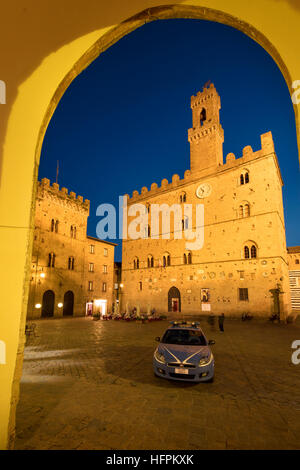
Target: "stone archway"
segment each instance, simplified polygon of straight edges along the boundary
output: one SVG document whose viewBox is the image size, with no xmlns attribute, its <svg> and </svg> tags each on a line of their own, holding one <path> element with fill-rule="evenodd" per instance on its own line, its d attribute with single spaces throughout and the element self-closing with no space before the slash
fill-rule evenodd
<svg viewBox="0 0 300 470">
<path fill-rule="evenodd" d="M 52 317 L 54 314 L 54 305 L 55 295 L 53 291 L 52 290 L 48 290 L 44 292 L 43 297 L 42 304 L 42 308 L 41 317 L 45 318 L 46 317 Z"/>
<path fill-rule="evenodd" d="M 63 311 L 63 316 L 71 316 L 73 315 L 74 299 L 74 294 L 72 291 L 68 291 L 64 294 Z"/>
<path fill-rule="evenodd" d="M 3 417 L 0 429 L 0 448 L 13 446 L 14 435 L 14 418 L 20 378 L 28 293 L 34 217 L 33 209 L 40 152 L 46 128 L 61 97 L 75 77 L 105 50 L 124 36 L 147 22 L 160 19 L 181 18 L 202 19 L 226 24 L 243 32 L 257 42 L 270 54 L 281 71 L 292 94 L 292 80 L 300 79 L 300 68 L 297 48 L 300 38 L 299 23 L 300 13 L 298 8 L 289 8 L 287 0 L 285 15 L 289 30 L 282 34 L 280 9 L 283 2 L 275 2 L 271 9 L 268 1 L 257 1 L 255 7 L 246 2 L 210 0 L 210 8 L 203 6 L 201 1 L 191 0 L 189 5 L 182 5 L 180 0 L 175 5 L 167 0 L 162 7 L 154 0 L 134 2 L 121 2 L 117 9 L 113 4 L 97 2 L 92 10 L 92 18 L 84 22 L 84 28 L 80 28 L 77 21 L 70 21 L 61 28 L 60 7 L 58 0 L 54 0 L 47 8 L 47 16 L 37 9 L 41 2 L 31 9 L 26 9 L 26 22 L 23 13 L 12 11 L 14 4 L 7 2 L 2 8 L 2 17 L 7 17 L 6 26 L 12 31 L 10 18 L 14 18 L 16 34 L 8 36 L 4 27 L 1 42 L 8 44 L 9 64 L 18 56 L 22 38 L 26 37 L 21 25 L 29 25 L 29 31 L 35 41 L 35 31 L 45 18 L 56 22 L 56 34 L 43 34 L 39 43 L 39 48 L 30 47 L 26 42 L 26 56 L 17 73 L 14 66 L 4 71 L 11 74 L 8 78 L 10 98 L 7 103 L 7 121 L 3 125 L 3 155 L 1 171 L 1 221 L 3 229 L 1 233 L 2 263 L 0 269 L 1 283 L 3 291 L 1 325 L 2 336 L 11 352 L 5 368 L 0 369 L 0 379 L 4 397 L 0 409 Z M 71 11 L 85 20 L 86 5 L 78 0 L 73 0 Z M 295 105 L 296 129 L 300 147 L 300 128 L 298 118 L 300 107 Z M 269 18 L 267 22 L 261 21 L 264 16 Z M 13 313 L 6 318 L 5 311 Z M 25 66 L 30 62 L 31 67 L 27 70 Z M 15 279 L 15 284 L 10 282 L 11 277 Z M 20 166 L 22 171 L 15 172 Z M 51 38 L 55 39 L 54 43 L 50 42 Z"/>
<path fill-rule="evenodd" d="M 176 313 L 177 312 L 181 312 L 181 297 L 179 289 L 176 287 L 174 286 L 170 288 L 168 292 L 168 312 L 172 312 Z"/>
</svg>

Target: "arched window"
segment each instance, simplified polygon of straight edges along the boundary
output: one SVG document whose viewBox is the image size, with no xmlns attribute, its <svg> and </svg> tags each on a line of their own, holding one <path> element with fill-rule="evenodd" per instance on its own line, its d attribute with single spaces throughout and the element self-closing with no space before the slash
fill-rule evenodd
<svg viewBox="0 0 300 470">
<path fill-rule="evenodd" d="M 192 262 L 192 255 L 190 251 L 188 254 L 188 264 L 191 264 Z"/>
<path fill-rule="evenodd" d="M 184 192 L 183 191 L 180 195 L 180 203 L 185 203 L 186 201 L 186 193 Z"/>
<path fill-rule="evenodd" d="M 249 217 L 250 215 L 250 207 L 249 203 L 244 203 L 239 206 L 239 216 L 240 218 Z"/>
<path fill-rule="evenodd" d="M 152 255 L 149 255 L 147 261 L 148 268 L 153 268 L 154 264 L 154 259 Z"/>
<path fill-rule="evenodd" d="M 171 266 L 170 265 L 170 256 L 169 254 L 165 254 L 164 256 L 163 254 L 163 267 Z"/>
<path fill-rule="evenodd" d="M 184 252 L 183 259 L 184 264 L 187 264 L 187 257 L 185 253 Z"/>
<path fill-rule="evenodd" d="M 56 220 L 55 225 L 55 232 L 58 233 L 58 230 L 59 222 L 60 221 Z"/>
<path fill-rule="evenodd" d="M 74 270 L 74 256 L 73 258 L 72 256 L 68 258 L 68 269 L 70 270 Z"/>
<path fill-rule="evenodd" d="M 71 238 L 76 238 L 76 233 L 77 229 L 76 231 L 76 226 L 74 225 L 73 224 L 70 228 L 70 234 Z"/>
<path fill-rule="evenodd" d="M 54 232 L 55 224 L 55 222 L 53 218 L 51 221 L 51 232 Z"/>
<path fill-rule="evenodd" d="M 250 179 L 249 176 L 249 172 L 246 168 L 245 171 L 244 169 L 240 175 L 240 184 L 243 185 L 249 183 Z"/>
<path fill-rule="evenodd" d="M 251 258 L 256 258 L 257 256 L 257 250 L 255 245 L 252 245 L 251 248 Z"/>
<path fill-rule="evenodd" d="M 139 258 L 136 257 L 134 260 L 134 269 L 139 269 Z"/>
<path fill-rule="evenodd" d="M 206 112 L 205 108 L 202 108 L 200 115 L 200 125 L 201 127 L 206 119 Z"/>
<path fill-rule="evenodd" d="M 250 255 L 249 252 L 249 248 L 250 247 L 246 246 L 244 248 L 244 255 L 245 259 L 249 259 Z"/>
<path fill-rule="evenodd" d="M 54 267 L 55 265 L 55 255 L 52 251 L 50 254 L 49 252 L 48 259 L 48 267 Z"/>
<path fill-rule="evenodd" d="M 150 213 L 150 204 L 148 203 L 146 203 L 145 207 L 145 211 L 146 213 Z"/>
<path fill-rule="evenodd" d="M 250 215 L 250 206 L 249 204 L 245 204 L 244 207 L 244 217 L 249 217 Z"/>
</svg>

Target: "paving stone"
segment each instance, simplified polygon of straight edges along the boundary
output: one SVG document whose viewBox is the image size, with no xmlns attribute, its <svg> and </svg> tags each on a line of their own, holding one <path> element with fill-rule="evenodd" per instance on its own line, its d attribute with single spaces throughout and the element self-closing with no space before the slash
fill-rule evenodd
<svg viewBox="0 0 300 470">
<path fill-rule="evenodd" d="M 298 449 L 300 441 L 300 368 L 291 364 L 291 344 L 296 339 L 300 339 L 300 324 L 279 327 L 268 322 L 252 322 L 246 325 L 236 320 L 226 320 L 226 336 L 217 331 L 210 335 L 217 341 L 213 348 L 216 366 L 215 382 L 211 384 L 188 384 L 155 378 L 152 369 L 152 355 L 156 345 L 154 340 L 167 326 L 167 321 L 144 325 L 124 322 L 94 322 L 86 318 L 36 320 L 38 337 L 30 337 L 26 344 L 20 399 L 17 410 L 16 449 L 225 449 Z"/>
</svg>

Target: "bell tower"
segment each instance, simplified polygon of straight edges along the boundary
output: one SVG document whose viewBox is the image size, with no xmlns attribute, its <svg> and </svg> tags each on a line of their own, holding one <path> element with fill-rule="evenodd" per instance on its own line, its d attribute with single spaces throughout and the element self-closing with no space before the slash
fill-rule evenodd
<svg viewBox="0 0 300 470">
<path fill-rule="evenodd" d="M 209 87 L 204 86 L 202 92 L 198 92 L 196 96 L 191 96 L 191 104 L 193 124 L 193 128 L 188 130 L 188 138 L 190 145 L 190 160 L 191 172 L 195 172 L 210 168 L 213 168 L 219 165 L 223 165 L 223 149 L 224 135 L 222 127 L 220 123 L 219 115 L 219 111 L 221 107 L 220 98 L 212 82 Z"/>
</svg>

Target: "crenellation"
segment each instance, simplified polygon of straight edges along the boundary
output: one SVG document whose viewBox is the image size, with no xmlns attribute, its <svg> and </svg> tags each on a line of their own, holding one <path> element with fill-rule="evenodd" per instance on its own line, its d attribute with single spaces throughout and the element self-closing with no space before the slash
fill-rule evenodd
<svg viewBox="0 0 300 470">
<path fill-rule="evenodd" d="M 166 188 L 168 185 L 168 181 L 165 177 L 161 182 L 161 188 Z"/>
<path fill-rule="evenodd" d="M 172 177 L 172 184 L 173 186 L 177 186 L 179 184 L 180 180 L 180 178 L 178 174 L 174 174 Z"/>
<path fill-rule="evenodd" d="M 53 200 L 53 197 L 57 202 L 64 203 L 72 203 L 76 204 L 77 208 L 80 207 L 85 210 L 89 210 L 90 205 L 90 201 L 87 199 L 84 200 L 82 196 L 78 195 L 76 198 L 76 193 L 71 191 L 68 195 L 68 189 L 63 186 L 60 190 L 58 184 L 54 183 L 50 186 L 50 180 L 44 177 L 41 181 L 37 181 L 37 197 L 41 198 L 48 197 Z"/>
<path fill-rule="evenodd" d="M 226 164 L 233 164 L 231 163 L 235 162 L 236 158 L 234 153 L 228 153 L 226 157 Z"/>
<path fill-rule="evenodd" d="M 271 131 L 268 132 L 263 134 L 262 133 L 260 137 L 261 139 L 261 148 L 263 151 L 265 155 L 270 153 L 274 153 L 275 152 L 274 143 Z"/>
</svg>

